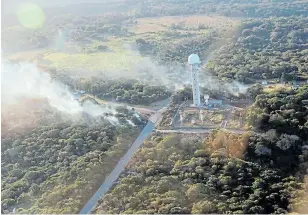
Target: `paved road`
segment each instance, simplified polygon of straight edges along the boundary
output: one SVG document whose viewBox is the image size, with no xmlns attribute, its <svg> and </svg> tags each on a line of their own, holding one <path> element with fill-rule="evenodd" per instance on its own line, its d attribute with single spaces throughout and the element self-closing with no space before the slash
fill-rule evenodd
<svg viewBox="0 0 308 215">
<path fill-rule="evenodd" d="M 101 199 L 105 193 L 107 193 L 110 188 L 113 184 L 119 177 L 122 172 L 124 171 L 125 167 L 142 144 L 148 137 L 152 132 L 156 125 L 161 121 L 163 112 L 168 108 L 164 107 L 159 110 L 154 114 L 150 117 L 148 122 L 138 137 L 127 152 L 121 159 L 111 173 L 107 176 L 105 180 L 101 186 L 81 210 L 79 214 L 89 214 L 93 210 L 97 203 L 99 199 Z M 156 130 L 162 133 L 210 133 L 213 129 L 188 128 L 187 128 L 183 129 L 171 130 Z M 238 130 L 224 129 L 227 131 L 235 133 L 243 133 L 246 131 Z"/>
<path fill-rule="evenodd" d="M 113 183 L 117 180 L 121 173 L 125 168 L 125 167 L 138 149 L 139 149 L 143 142 L 151 133 L 155 127 L 155 123 L 156 125 L 161 120 L 162 114 L 166 108 L 162 108 L 162 109 L 158 111 L 153 115 L 150 118 L 147 124 L 142 131 L 138 137 L 127 152 L 121 159 L 111 173 L 105 180 L 103 184 L 101 186 L 86 204 L 82 209 L 79 214 L 88 214 L 93 210 L 97 203 L 100 198 L 102 198 L 105 193 L 109 190 Z"/>
<path fill-rule="evenodd" d="M 184 129 L 165 130 L 156 130 L 157 132 L 164 133 L 176 133 L 199 134 L 205 134 L 210 133 L 215 129 L 209 128 L 186 128 Z M 223 131 L 239 134 L 242 134 L 246 132 L 245 130 L 231 129 L 219 129 Z"/>
<path fill-rule="evenodd" d="M 162 115 L 167 109 L 167 107 L 164 107 L 159 110 L 153 115 L 149 118 L 149 122 L 150 121 L 155 124 L 156 127 L 160 122 L 162 119 Z"/>
</svg>

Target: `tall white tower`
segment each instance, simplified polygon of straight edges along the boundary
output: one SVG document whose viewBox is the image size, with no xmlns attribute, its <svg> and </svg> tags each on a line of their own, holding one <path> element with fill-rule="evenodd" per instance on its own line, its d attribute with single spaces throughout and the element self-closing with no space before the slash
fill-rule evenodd
<svg viewBox="0 0 308 215">
<path fill-rule="evenodd" d="M 199 56 L 196 54 L 191 54 L 188 58 L 188 62 L 191 73 L 192 84 L 193 96 L 193 104 L 195 107 L 199 107 L 200 105 L 200 98 L 199 81 L 199 64 L 201 63 L 200 60 Z"/>
<path fill-rule="evenodd" d="M 205 105 L 208 105 L 209 97 L 209 95 L 204 95 Z"/>
</svg>

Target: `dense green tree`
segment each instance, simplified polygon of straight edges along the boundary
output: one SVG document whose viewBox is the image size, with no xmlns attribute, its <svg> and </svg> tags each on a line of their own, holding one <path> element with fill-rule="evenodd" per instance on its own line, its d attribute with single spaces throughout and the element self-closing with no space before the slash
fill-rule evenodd
<svg viewBox="0 0 308 215">
<path fill-rule="evenodd" d="M 39 105 L 35 109 L 30 110 L 26 113 L 28 118 L 34 119 L 35 125 L 36 126 L 21 130 L 22 126 L 15 122 L 15 127 L 12 127 L 2 133 L 2 174 L 1 178 L 2 182 L 2 209 L 11 212 L 15 207 L 18 212 L 29 213 L 77 213 L 92 194 L 100 185 L 106 176 L 131 144 L 136 133 L 140 131 L 145 121 L 139 118 L 135 128 L 126 121 L 134 119 L 135 115 L 124 107 L 117 107 L 118 114 L 117 118 L 123 122 L 121 126 L 113 126 L 103 118 L 94 120 L 88 117 L 80 118 L 78 122 L 69 118 L 61 117 L 56 117 L 57 113 L 52 109 L 43 111 Z M 41 111 L 45 113 L 43 117 L 47 122 L 40 120 L 36 114 Z M 10 111 L 14 112 L 14 108 Z"/>
</svg>

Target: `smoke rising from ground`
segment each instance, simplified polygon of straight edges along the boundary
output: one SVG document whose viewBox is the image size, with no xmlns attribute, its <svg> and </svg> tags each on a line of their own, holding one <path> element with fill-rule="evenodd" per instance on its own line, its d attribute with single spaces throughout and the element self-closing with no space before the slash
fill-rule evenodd
<svg viewBox="0 0 308 215">
<path fill-rule="evenodd" d="M 105 80 L 130 80 L 134 79 L 151 86 L 161 86 L 165 87 L 172 92 L 182 89 L 191 84 L 191 75 L 186 60 L 182 62 L 159 62 L 150 57 L 141 55 L 137 48 L 129 44 L 125 44 L 123 48 L 127 51 L 129 51 L 136 61 L 126 68 L 101 71 L 90 71 L 86 69 L 78 71 L 65 71 L 71 78 L 76 77 L 76 78 L 95 79 L 95 77 L 104 77 Z M 220 41 L 212 45 L 210 49 L 209 47 L 208 53 L 204 59 L 201 59 L 200 72 L 200 86 L 210 91 L 214 91 L 218 93 L 239 96 L 239 93 L 245 94 L 247 87 L 237 82 L 232 82 L 228 83 L 221 80 L 211 74 L 204 66 L 214 57 L 214 51 L 224 43 Z"/>
<path fill-rule="evenodd" d="M 74 100 L 72 93 L 62 84 L 52 79 L 48 73 L 41 72 L 34 64 L 24 62 L 18 64 L 14 64 L 7 62 L 3 62 L 2 67 L 2 83 L 1 85 L 2 107 L 13 104 L 18 104 L 19 99 L 47 99 L 50 106 L 66 114 L 77 116 L 83 113 L 85 113 L 93 117 L 101 116 L 105 114 L 114 114 L 117 112 L 110 108 L 104 108 L 89 101 L 85 102 L 81 105 L 78 101 Z M 118 120 L 114 117 L 109 115 L 103 117 L 113 124 L 117 124 Z"/>
<path fill-rule="evenodd" d="M 181 86 L 185 84 L 185 79 L 187 82 L 187 71 L 184 66 L 178 64 L 166 65 L 160 65 L 148 57 L 147 58 L 143 58 L 143 60 L 139 64 L 135 66 L 134 70 L 137 70 L 140 75 L 137 79 L 151 85 L 159 85 L 167 87 L 169 90 L 173 90 L 179 86 Z"/>
<path fill-rule="evenodd" d="M 214 76 L 210 73 L 206 67 L 206 63 L 207 64 L 215 57 L 216 51 L 222 47 L 227 41 L 223 40 L 225 39 L 220 39 L 212 44 L 209 48 L 208 53 L 204 59 L 201 59 L 200 72 L 200 86 L 210 91 L 220 92 L 226 94 L 227 94 L 238 97 L 241 94 L 246 94 L 248 88 L 249 87 L 236 81 L 229 82 L 223 81 L 218 79 L 218 77 Z M 228 36 L 227 34 L 227 38 L 231 38 L 235 33 L 237 31 L 230 31 Z"/>
<path fill-rule="evenodd" d="M 161 85 L 166 87 L 172 91 L 182 89 L 186 86 L 191 84 L 191 75 L 186 61 L 181 63 L 170 62 L 165 64 L 160 64 L 149 57 L 142 57 L 138 51 L 130 46 L 129 48 L 140 58 L 142 59 L 133 69 L 133 71 L 137 71 L 136 79 L 145 82 L 149 84 Z M 245 94 L 248 88 L 248 87 L 236 81 L 230 82 L 225 82 L 220 80 L 208 72 L 205 66 L 214 56 L 214 51 L 217 47 L 221 47 L 223 43 L 222 41 L 218 41 L 218 42 L 212 45 L 208 52 L 206 56 L 202 61 L 200 66 L 199 77 L 199 82 L 200 86 L 210 91 L 214 91 L 231 95 L 235 96 L 239 96 L 239 94 Z"/>
<path fill-rule="evenodd" d="M 161 85 L 167 87 L 171 91 L 182 89 L 183 87 L 191 84 L 191 75 L 188 67 L 185 63 L 181 64 L 159 65 L 149 58 L 145 58 L 136 66 L 135 70 L 137 70 L 139 75 L 135 78 L 141 81 L 151 85 Z M 234 96 L 239 96 L 239 94 L 245 94 L 248 88 L 247 86 L 236 81 L 228 82 L 222 81 L 208 72 L 205 68 L 200 67 L 199 76 L 199 82 L 200 86 L 210 91 L 214 91 L 223 94 L 228 94 Z M 144 72 L 144 76 L 141 76 L 142 72 Z"/>
<path fill-rule="evenodd" d="M 229 82 L 225 82 L 221 81 L 216 77 L 212 76 L 211 74 L 206 71 L 200 71 L 201 75 L 200 80 L 200 87 L 202 87 L 212 92 L 220 92 L 225 94 L 225 93 L 230 95 L 238 97 L 241 94 L 245 94 L 248 88 L 248 86 L 246 86 L 236 81 Z"/>
</svg>

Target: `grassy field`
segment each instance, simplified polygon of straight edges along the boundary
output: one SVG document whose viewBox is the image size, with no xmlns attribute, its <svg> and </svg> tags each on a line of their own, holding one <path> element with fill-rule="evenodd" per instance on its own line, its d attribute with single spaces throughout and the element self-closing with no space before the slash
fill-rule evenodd
<svg viewBox="0 0 308 215">
<path fill-rule="evenodd" d="M 65 71 L 86 70 L 90 72 L 93 71 L 106 71 L 113 70 L 128 69 L 132 66 L 136 64 L 141 57 L 133 51 L 125 47 L 125 45 L 123 41 L 117 39 L 113 39 L 105 44 L 110 50 L 105 52 L 89 53 L 79 52 L 71 53 L 73 52 L 49 50 L 47 49 L 28 51 L 20 52 L 9 56 L 9 59 L 15 60 L 36 61 L 39 63 L 47 66 L 61 71 Z"/>
<path fill-rule="evenodd" d="M 45 56 L 45 60 L 46 59 L 52 62 L 51 66 L 59 70 L 72 70 L 76 69 L 81 70 L 87 70 L 91 71 L 117 69 L 125 69 L 129 68 L 136 63 L 137 59 L 136 60 L 137 56 L 132 53 L 122 51 L 124 52 L 117 53 L 119 52 L 104 53 L 84 54 L 79 54 L 53 53 Z"/>
<path fill-rule="evenodd" d="M 199 24 L 203 24 L 205 27 L 216 28 L 218 27 L 223 28 L 228 28 L 233 27 L 239 22 L 235 19 L 229 18 L 228 17 L 216 16 L 201 16 L 196 15 L 192 16 L 169 16 L 161 17 L 147 18 L 143 18 L 137 19 L 137 24 L 134 26 L 130 28 L 130 31 L 138 34 L 139 33 L 155 32 L 164 31 L 168 28 L 173 24 L 181 24 L 186 27 L 189 28 L 198 28 Z"/>
<path fill-rule="evenodd" d="M 164 34 L 169 31 L 172 24 L 180 24 L 185 27 L 182 29 L 178 29 L 177 32 L 193 33 L 197 35 L 206 34 L 209 28 L 229 29 L 238 24 L 238 21 L 230 18 L 218 16 L 165 16 L 167 17 L 143 18 L 137 19 L 137 23 L 129 27 L 129 31 L 135 32 L 135 36 L 121 37 L 108 37 L 106 42 L 98 41 L 94 41 L 88 46 L 89 50 L 96 46 L 101 45 L 107 46 L 109 50 L 98 52 L 90 53 L 86 51 L 82 51 L 82 46 L 75 44 L 65 44 L 64 50 L 56 51 L 52 47 L 44 49 L 20 52 L 12 54 L 8 57 L 12 59 L 31 61 L 44 65 L 50 68 L 54 68 L 60 71 L 77 71 L 88 72 L 99 71 L 101 72 L 113 70 L 128 70 L 138 63 L 142 57 L 137 53 L 131 49 L 128 45 L 134 43 L 137 38 L 142 38 L 146 40 L 155 40 L 156 42 L 165 44 L 170 42 L 170 38 Z M 207 29 L 198 29 L 199 24 L 203 24 Z M 175 35 L 172 39 L 174 43 L 179 39 Z"/>
<path fill-rule="evenodd" d="M 70 53 L 58 52 L 36 51 L 32 51 L 21 53 L 19 53 L 9 57 L 12 60 L 16 59 L 25 61 L 38 62 L 51 68 L 54 68 L 60 71 L 86 70 L 89 71 L 104 71 L 113 70 L 128 69 L 135 65 L 140 57 L 140 56 L 135 53 L 128 51 L 124 50 L 120 52 L 96 53 L 89 54 L 85 53 Z M 43 55 L 43 58 L 37 56 Z"/>
</svg>

